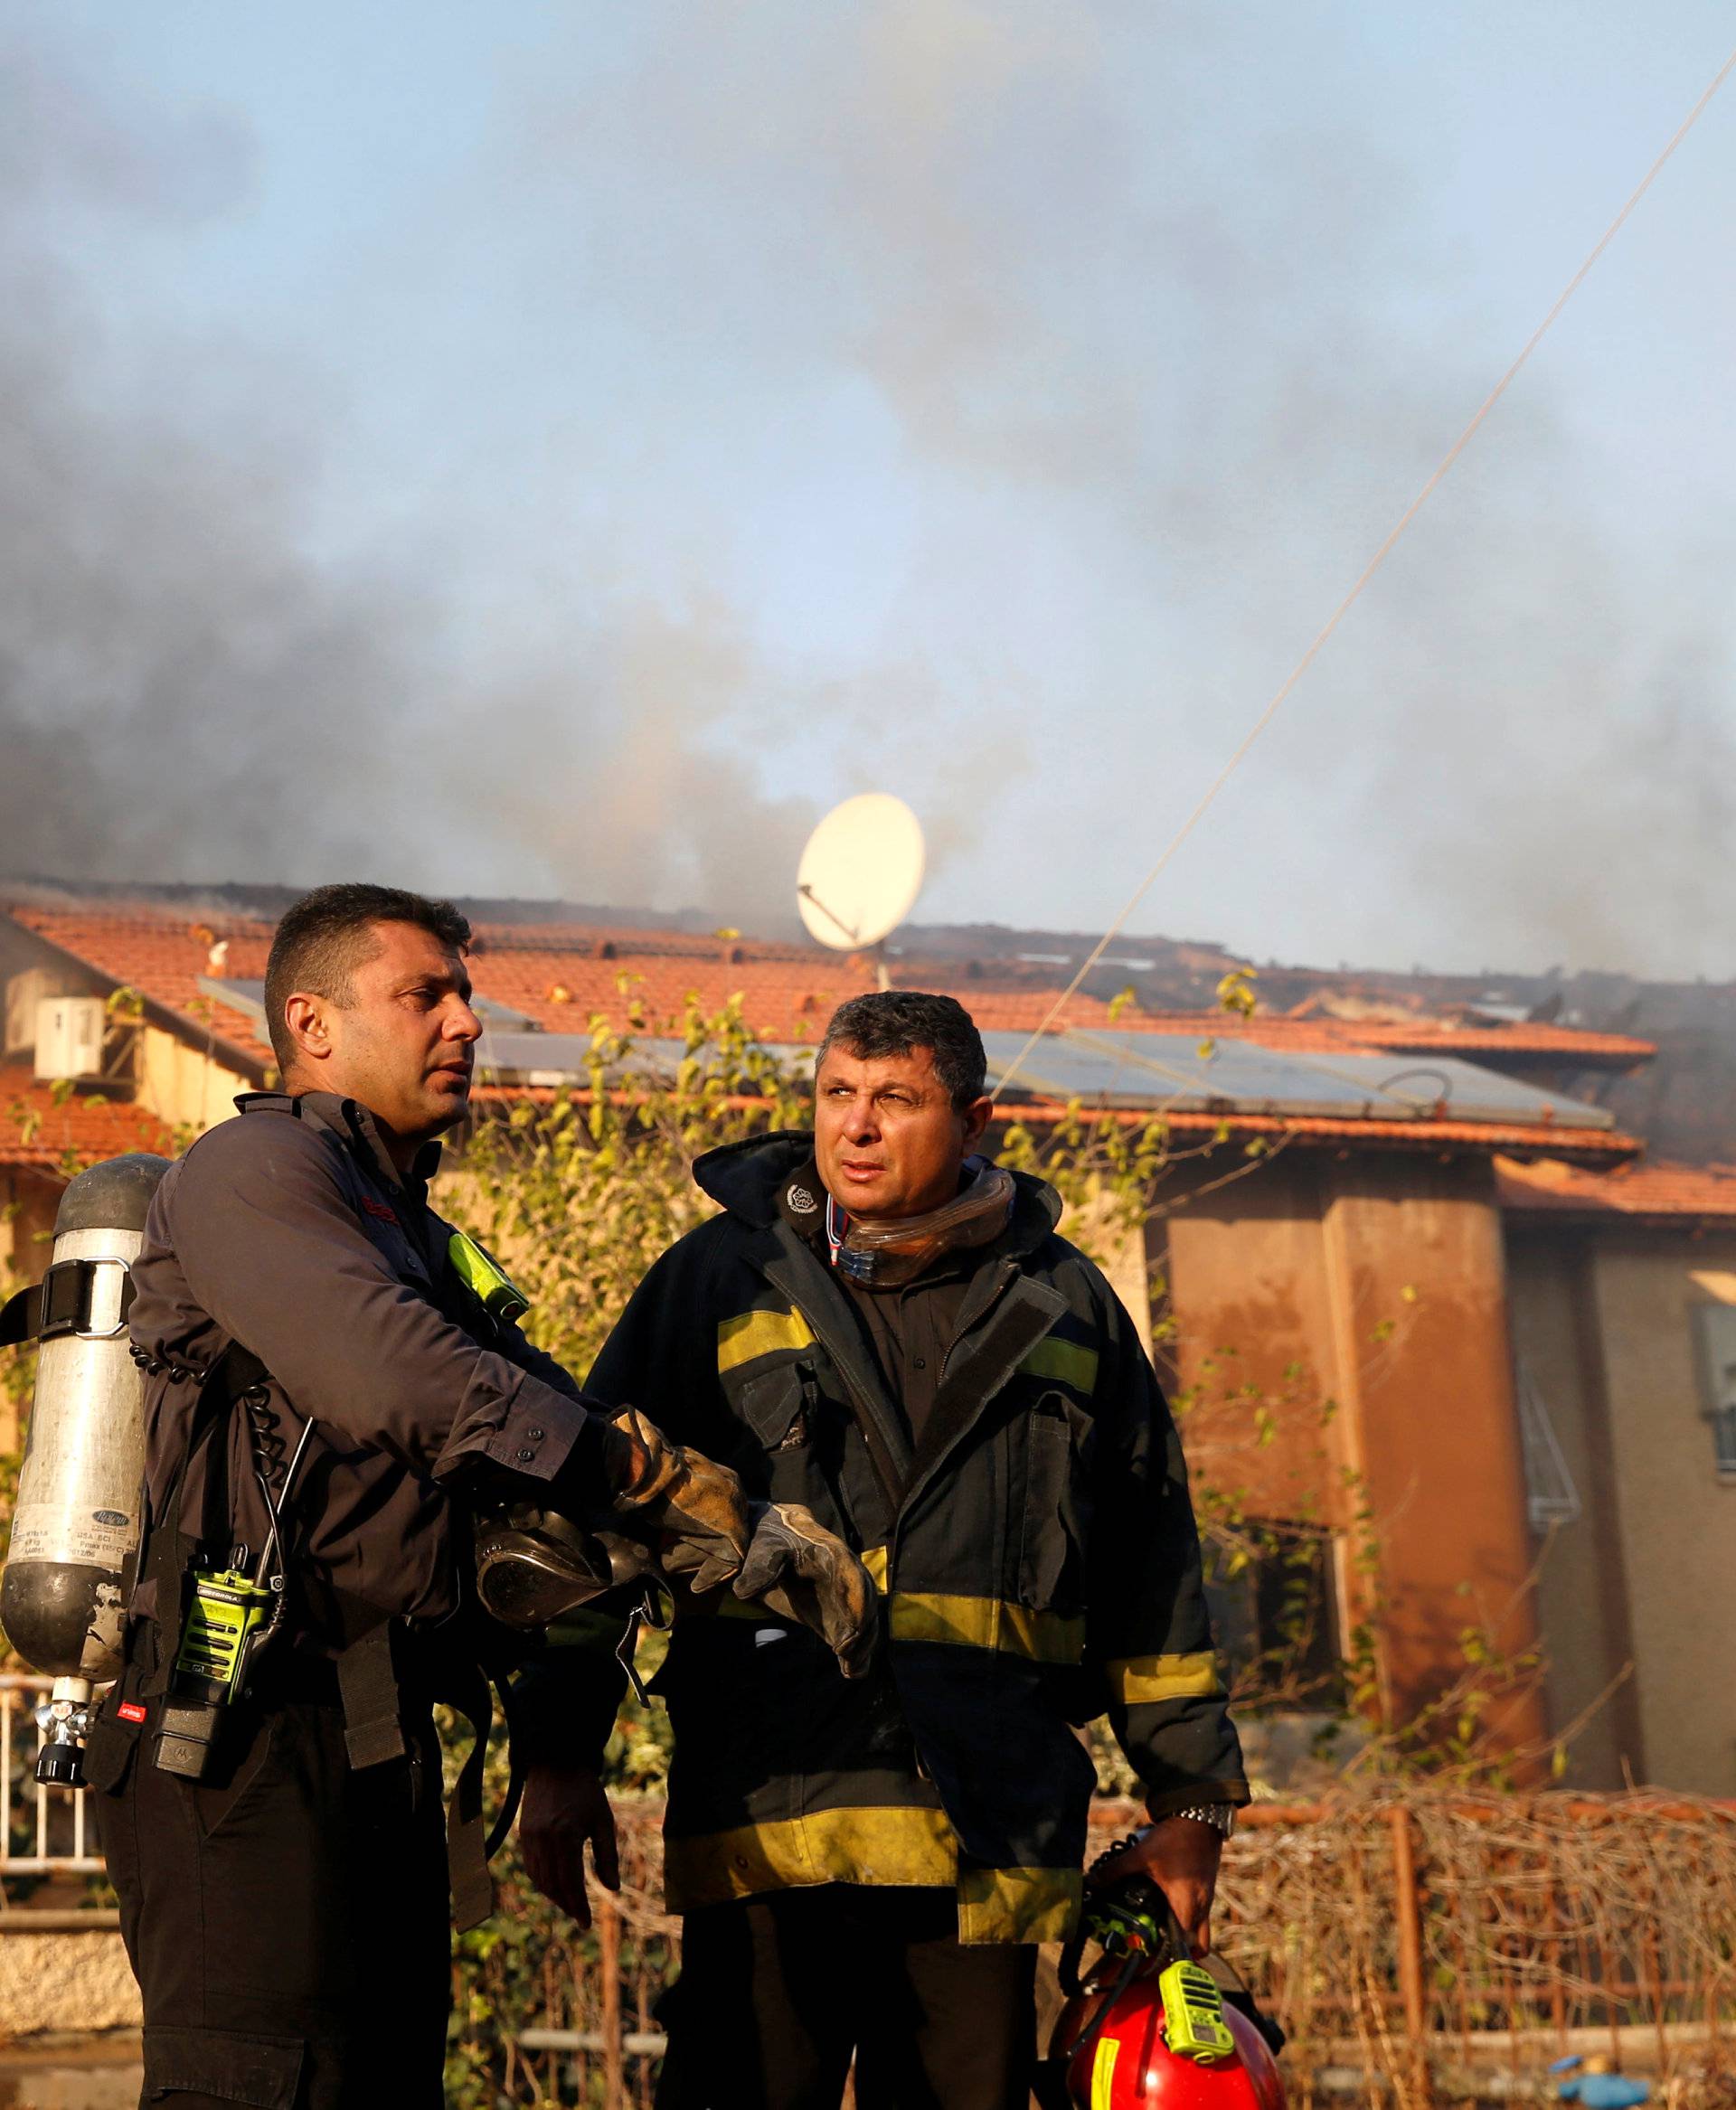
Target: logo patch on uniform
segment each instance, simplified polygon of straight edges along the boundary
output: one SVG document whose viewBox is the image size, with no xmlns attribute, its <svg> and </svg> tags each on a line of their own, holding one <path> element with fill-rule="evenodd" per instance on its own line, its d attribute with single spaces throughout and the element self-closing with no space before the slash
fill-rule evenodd
<svg viewBox="0 0 1736 2110">
<path fill-rule="evenodd" d="M 787 1201 L 793 1212 L 802 1215 L 814 1213 L 819 1205 L 815 1196 L 807 1188 L 794 1183 L 787 1192 Z"/>
<path fill-rule="evenodd" d="M 398 1227 L 398 1219 L 391 1206 L 365 1195 L 362 1200 L 362 1206 L 365 1212 L 376 1219 L 394 1227 Z"/>
<path fill-rule="evenodd" d="M 147 1716 L 147 1709 L 144 1704 L 135 1701 L 126 1701 L 118 1704 L 117 1712 L 119 1719 L 135 1723 L 144 1721 Z"/>
</svg>

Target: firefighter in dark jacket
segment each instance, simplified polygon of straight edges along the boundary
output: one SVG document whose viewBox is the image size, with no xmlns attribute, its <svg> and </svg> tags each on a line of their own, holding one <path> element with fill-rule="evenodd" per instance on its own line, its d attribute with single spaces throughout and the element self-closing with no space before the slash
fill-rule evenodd
<svg viewBox="0 0 1736 2110">
<path fill-rule="evenodd" d="M 1033 1945 L 1068 1932 L 1079 1904 L 1094 1769 L 1076 1727 L 1106 1712 L 1147 1797 L 1152 1826 L 1114 1869 L 1155 1876 L 1203 1952 L 1220 1851 L 1248 1791 L 1212 1647 L 1184 1460 L 1142 1342 L 1100 1272 L 1058 1232 L 1053 1190 L 973 1156 L 990 1116 L 981 1037 L 953 999 L 897 991 L 852 999 L 833 1018 L 817 1060 L 816 1134 L 776 1134 L 711 1154 L 694 1170 L 722 1212 L 684 1238 L 649 1271 L 590 1375 L 597 1397 L 666 1401 L 671 1433 L 732 1465 L 751 1492 L 802 1502 L 859 1551 L 882 1594 L 887 1637 L 874 1677 L 846 1684 L 812 1635 L 726 1602 L 718 1615 L 678 1615 L 658 1682 L 675 1729 L 666 1828 L 667 1902 L 684 1917 L 683 1974 L 666 2002 L 670 2045 L 657 2102 L 665 2110 L 816 2110 L 838 2104 L 853 2055 L 863 2110 L 1024 2110 L 1034 2048 Z M 582 1907 L 571 1836 L 596 1756 L 574 1740 L 565 1761 L 533 1767 L 522 1833 L 531 1874 L 561 1902 Z"/>
<path fill-rule="evenodd" d="M 438 1136 L 465 1113 L 478 1033 L 463 955 L 469 927 L 450 905 L 375 886 L 321 888 L 285 914 L 266 971 L 266 1007 L 286 1088 L 248 1097 L 165 1175 L 152 1205 L 129 1317 L 135 1356 L 146 1374 L 146 1531 L 129 1609 L 127 1665 L 93 1730 L 86 1760 L 99 1832 L 144 1999 L 144 2101 L 187 2109 L 331 2110 L 439 2105 L 449 1975 L 448 1859 L 432 1702 L 451 1701 L 477 1727 L 475 1761 L 453 1802 L 449 1868 L 461 1922 L 481 1917 L 490 1904 L 479 1818 L 480 1755 L 490 1708 L 484 1661 L 508 1636 L 479 1618 L 466 1587 L 467 1502 L 491 1487 L 575 1516 L 628 1518 L 669 1570 L 713 1586 L 752 1560 L 763 1584 L 788 1520 L 750 1507 L 733 1476 L 668 1443 L 641 1415 L 611 1421 L 497 1309 L 498 1272 L 428 1205 Z M 180 1656 L 201 1578 L 250 1567 L 270 1541 L 269 1507 L 280 1515 L 281 1618 L 222 1711 L 187 1710 Z M 609 1834 L 599 1798 L 572 1819 L 593 1837 Z"/>
</svg>

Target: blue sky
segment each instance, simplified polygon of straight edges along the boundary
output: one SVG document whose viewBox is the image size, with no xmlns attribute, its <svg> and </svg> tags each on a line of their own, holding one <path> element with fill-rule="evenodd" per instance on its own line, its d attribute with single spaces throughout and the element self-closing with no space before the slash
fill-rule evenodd
<svg viewBox="0 0 1736 2110">
<path fill-rule="evenodd" d="M 414 883 L 679 907 L 763 927 L 784 906 L 804 830 L 833 799 L 872 786 L 910 799 L 935 852 L 921 917 L 1101 927 L 1727 54 L 1729 11 L 1708 4 L 1367 6 L 657 5 L 99 7 L 62 3 L 12 12 L 0 183 L 0 372 L 14 407 L 5 711 L 33 768 L 0 811 L 0 865 L 309 881 L 363 867 Z M 1261 957 L 1736 973 L 1724 913 L 1731 778 L 1734 84 L 1714 105 L 1464 463 L 1135 922 Z"/>
</svg>

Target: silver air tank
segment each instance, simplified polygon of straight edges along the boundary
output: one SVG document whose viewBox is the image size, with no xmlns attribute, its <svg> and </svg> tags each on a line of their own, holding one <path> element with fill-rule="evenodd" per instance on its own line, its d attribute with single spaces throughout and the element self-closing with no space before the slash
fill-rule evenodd
<svg viewBox="0 0 1736 2110">
<path fill-rule="evenodd" d="M 121 1669 L 124 1570 L 140 1539 L 145 1434 L 141 1375 L 130 1358 L 127 1313 L 131 1301 L 130 1268 L 140 1249 L 148 1205 L 170 1161 L 135 1153 L 93 1165 L 69 1183 L 58 1210 L 51 1266 L 30 1309 L 24 1338 L 33 1333 L 40 1342 L 34 1393 L 0 1597 L 0 1619 L 14 1647 L 34 1669 L 53 1678 L 52 1700 L 38 1715 L 44 1734 L 37 1778 L 71 1786 L 82 1785 L 82 1745 L 95 1685 L 113 1681 Z"/>
</svg>

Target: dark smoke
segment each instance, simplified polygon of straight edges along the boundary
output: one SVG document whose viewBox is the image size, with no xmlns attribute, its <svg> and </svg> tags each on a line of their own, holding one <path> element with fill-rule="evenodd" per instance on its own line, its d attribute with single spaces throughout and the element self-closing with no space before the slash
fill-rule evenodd
<svg viewBox="0 0 1736 2110">
<path fill-rule="evenodd" d="M 244 134 L 141 118 L 71 70 L 20 50 L 0 82 L 1 870 L 306 881 L 352 869 L 439 887 L 705 908 L 750 927 L 782 922 L 800 836 L 830 797 L 878 784 L 912 798 L 951 869 L 918 913 L 1099 928 L 1458 430 L 1515 338 L 1476 326 L 1483 264 L 1429 240 L 1429 188 L 1307 99 L 1276 94 L 1266 47 L 1292 34 L 1328 84 L 1356 34 L 1354 10 L 1291 27 L 1294 11 L 920 0 L 825 12 L 799 0 L 710 13 L 645 0 L 630 10 L 581 10 L 516 64 L 478 36 L 498 83 L 495 137 L 428 207 L 504 403 L 526 346 L 568 380 L 564 420 L 511 422 L 492 503 L 531 513 L 518 569 L 549 581 L 540 626 L 486 618 L 501 563 L 476 513 L 427 555 L 329 556 L 316 524 L 345 439 L 342 415 L 305 379 L 247 348 L 114 339 L 67 259 L 89 221 L 169 235 L 238 208 L 251 177 Z M 1611 459 L 1563 420 L 1543 359 L 1490 426 L 1136 925 L 1208 931 L 1256 955 L 1730 969 L 1721 900 L 1732 768 L 1728 591 L 1684 532 L 1645 550 L 1607 498 Z M 363 268 L 404 340 L 439 309 L 428 229 L 393 229 Z M 848 645 L 775 643 L 756 554 L 783 586 L 778 607 L 845 624 L 851 589 L 873 584 Z M 1520 334 L 1581 254 L 1577 232 L 1544 254 Z M 1611 142 L 1607 209 L 1638 172 Z M 1652 223 L 1640 217 L 1602 269 L 1617 273 Z M 463 421 L 429 381 L 430 429 Z"/>
</svg>

